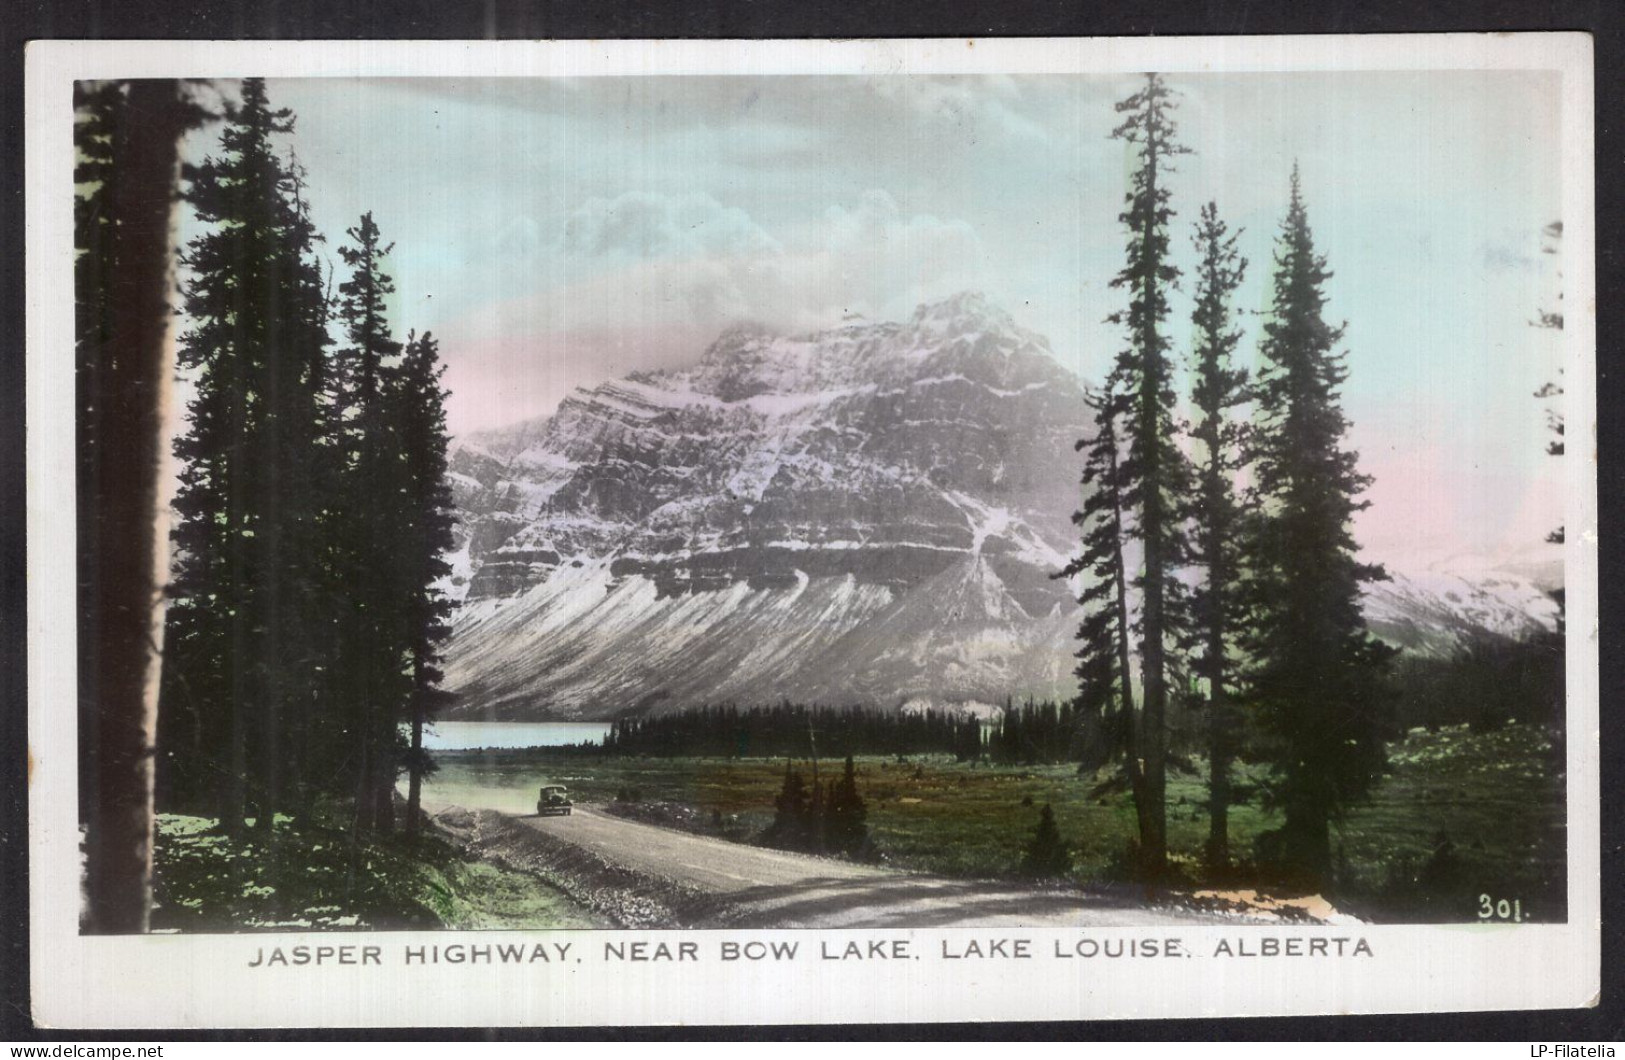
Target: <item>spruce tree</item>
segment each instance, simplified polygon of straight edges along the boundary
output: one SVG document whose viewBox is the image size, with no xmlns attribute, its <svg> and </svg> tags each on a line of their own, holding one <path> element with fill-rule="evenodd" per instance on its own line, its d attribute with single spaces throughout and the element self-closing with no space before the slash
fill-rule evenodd
<svg viewBox="0 0 1625 1060">
<path fill-rule="evenodd" d="M 1024 735 L 1021 715 L 1014 706 L 1011 698 L 1007 696 L 999 731 L 1001 755 L 1000 760 L 1006 763 L 1014 764 L 1019 762 L 1024 742 Z"/>
<path fill-rule="evenodd" d="M 175 708 L 169 752 L 185 789 L 213 788 L 209 798 L 225 829 L 239 829 L 250 809 L 267 830 L 284 798 L 285 723 L 305 709 L 322 663 L 314 634 L 319 610 L 308 564 L 319 548 L 316 464 L 320 425 L 318 402 L 327 339 L 320 276 L 312 258 L 317 235 L 298 202 L 293 171 L 274 148 L 274 137 L 292 131 L 292 113 L 270 107 L 262 79 L 244 81 L 241 104 L 229 107 L 219 152 L 194 169 L 187 197 L 206 231 L 189 245 L 182 259 L 191 273 L 184 300 L 191 326 L 180 343 L 180 364 L 196 380 L 187 433 L 174 446 L 183 467 L 174 507 L 179 517 L 165 673 L 165 703 Z"/>
<path fill-rule="evenodd" d="M 448 697 L 441 689 L 440 646 L 450 634 L 449 619 L 454 606 L 438 586 L 452 571 L 445 557 L 453 545 L 454 505 L 447 477 L 449 437 L 447 432 L 438 344 L 431 334 L 409 339 L 399 369 L 392 374 L 387 409 L 391 437 L 397 442 L 402 490 L 399 500 L 400 515 L 394 527 L 400 547 L 392 552 L 399 580 L 411 677 L 408 817 L 408 832 L 417 831 L 423 778 L 433 767 L 422 744 L 424 727 Z"/>
<path fill-rule="evenodd" d="M 858 789 L 853 756 L 849 754 L 846 758 L 842 776 L 833 785 L 826 807 L 827 818 L 826 837 L 829 849 L 836 852 L 854 855 L 862 851 L 868 840 L 866 821 L 867 813 L 866 805 Z"/>
<path fill-rule="evenodd" d="M 338 745 L 328 739 L 334 704 L 325 694 L 333 674 L 347 663 L 338 653 L 342 647 L 331 634 L 348 603 L 331 595 L 328 559 L 332 553 L 334 501 L 344 486 L 338 479 L 342 438 L 332 414 L 331 341 L 326 328 L 331 317 L 329 282 L 314 254 L 316 245 L 326 240 L 313 226 L 304 194 L 304 170 L 290 157 L 288 181 L 292 208 L 309 241 L 303 252 L 310 265 L 291 276 L 285 298 L 304 307 L 311 320 L 320 322 L 317 352 L 309 364 L 309 391 L 315 395 L 314 418 L 289 466 L 299 469 L 307 509 L 313 511 L 303 538 L 309 545 L 300 568 L 300 597 L 309 660 L 300 667 L 299 685 L 289 702 L 279 746 L 285 750 L 288 813 L 302 817 L 310 814 L 317 791 L 330 791 L 338 768 L 334 753 Z"/>
<path fill-rule="evenodd" d="M 356 828 L 389 831 L 393 821 L 393 785 L 404 756 L 398 726 L 414 691 L 410 668 L 409 608 L 413 598 L 404 583 L 425 570 L 409 552 L 414 501 L 408 481 L 401 409 L 391 409 L 402 344 L 394 338 L 386 311 L 395 286 L 384 265 L 393 245 L 384 243 L 371 213 L 347 231 L 348 242 L 338 250 L 351 275 L 339 288 L 337 312 L 347 343 L 337 351 L 331 381 L 335 419 L 339 429 L 340 491 L 334 498 L 330 593 L 343 605 L 337 633 L 344 664 L 334 669 L 330 696 L 347 721 L 344 741 L 352 750 Z"/>
<path fill-rule="evenodd" d="M 1143 762 L 1140 856 L 1145 873 L 1157 875 L 1166 867 L 1166 807 L 1167 713 L 1170 665 L 1167 653 L 1180 628 L 1180 584 L 1172 574 L 1186 558 L 1180 516 L 1188 486 L 1188 466 L 1176 443 L 1171 358 L 1163 325 L 1169 310 L 1168 295 L 1180 276 L 1169 254 L 1170 193 L 1166 183 L 1174 158 L 1189 151 L 1178 142 L 1171 94 L 1159 75 L 1150 73 L 1143 88 L 1116 105 L 1123 119 L 1112 135 L 1133 145 L 1139 155 L 1120 220 L 1128 230 L 1126 262 L 1111 284 L 1128 292 L 1128 308 L 1107 319 L 1125 326 L 1129 339 L 1111 371 L 1109 387 L 1123 393 L 1126 406 L 1121 428 L 1128 452 L 1118 469 L 1124 497 L 1133 512 L 1143 566 L 1133 583 L 1138 595 L 1143 711 L 1139 752 Z"/>
<path fill-rule="evenodd" d="M 1562 370 L 1560 366 L 1556 379 L 1544 383 L 1533 395 L 1540 400 L 1550 402 L 1546 411 L 1548 426 L 1553 436 L 1547 445 L 1547 454 L 1561 458 L 1565 451 L 1565 424 L 1560 402 L 1564 394 Z M 1564 316 L 1559 293 L 1559 308 L 1552 310 L 1541 309 L 1534 323 L 1536 327 L 1562 332 L 1564 325 Z M 1562 221 L 1554 221 L 1542 231 L 1547 243 L 1542 251 L 1555 256 L 1561 253 L 1563 226 Z M 1548 534 L 1547 542 L 1561 545 L 1565 540 L 1564 527 L 1560 526 Z"/>
<path fill-rule="evenodd" d="M 1117 425 L 1126 405 L 1120 394 L 1109 391 L 1085 398 L 1094 413 L 1095 437 L 1077 442 L 1075 448 L 1085 451 L 1082 506 L 1072 517 L 1081 530 L 1082 550 L 1056 577 L 1080 577 L 1078 601 L 1085 612 L 1078 631 L 1076 676 L 1079 680 L 1078 712 L 1104 734 L 1106 758 L 1121 757 L 1136 809 L 1141 836 L 1149 832 L 1149 804 L 1144 795 L 1133 687 L 1131 628 L 1128 605 L 1128 580 L 1123 557 L 1126 530 L 1124 485 L 1120 471 L 1121 457 Z M 1080 768 L 1096 768 L 1102 763 L 1089 757 L 1080 760 Z"/>
<path fill-rule="evenodd" d="M 1293 169 L 1290 204 L 1276 248 L 1274 292 L 1262 346 L 1263 364 L 1257 384 L 1256 514 L 1248 538 L 1251 600 L 1256 620 L 1248 632 L 1250 694 L 1262 726 L 1271 773 L 1270 802 L 1285 813 L 1283 826 L 1260 844 L 1260 857 L 1303 881 L 1319 886 L 1330 877 L 1329 823 L 1370 790 L 1385 764 L 1384 739 L 1389 735 L 1383 677 L 1394 651 L 1368 635 L 1360 606 L 1360 585 L 1386 576 L 1380 567 L 1360 562 L 1351 529 L 1352 517 L 1369 503 L 1356 499 L 1371 480 L 1357 470 L 1357 454 L 1344 447 L 1349 424 L 1340 409 L 1340 389 L 1347 376 L 1346 354 L 1336 349 L 1345 329 L 1326 323 L 1324 286 L 1332 275 L 1314 246 L 1297 170 Z"/>
<path fill-rule="evenodd" d="M 779 794 L 775 799 L 775 816 L 767 831 L 767 838 L 772 845 L 787 849 L 804 849 L 810 836 L 809 827 L 810 800 L 806 783 L 799 771 L 795 770 L 792 763 L 787 760 L 784 780 Z"/>
<path fill-rule="evenodd" d="M 386 244 L 370 211 L 362 215 L 357 225 L 346 231 L 349 243 L 339 248 L 339 255 L 352 272 L 349 279 L 339 286 L 339 316 L 349 344 L 338 351 L 333 377 L 341 414 L 349 426 L 348 438 L 353 452 L 360 452 L 367 440 L 367 429 L 382 416 L 381 393 L 385 385 L 384 374 L 392 358 L 400 354 L 402 345 L 393 338 L 387 316 L 389 300 L 395 290 L 392 277 L 383 269 L 386 258 L 393 250 L 393 243 Z"/>
<path fill-rule="evenodd" d="M 1205 852 L 1210 866 L 1223 867 L 1229 862 L 1228 810 L 1232 799 L 1231 767 L 1237 750 L 1241 720 L 1232 700 L 1230 661 L 1239 628 L 1246 618 L 1245 601 L 1237 591 L 1242 513 L 1235 482 L 1247 462 L 1245 429 L 1233 412 L 1249 400 L 1246 371 L 1232 366 L 1231 359 L 1242 332 L 1233 327 L 1230 302 L 1247 266 L 1236 248 L 1237 234 L 1229 232 L 1212 201 L 1203 207 L 1194 240 L 1200 259 L 1196 285 L 1193 407 L 1197 417 L 1190 434 L 1199 445 L 1193 506 L 1192 556 L 1204 573 L 1191 598 L 1192 634 L 1196 650 L 1195 673 L 1207 683 L 1207 743 L 1209 763 L 1209 836 Z"/>
<path fill-rule="evenodd" d="M 815 775 L 810 786 L 811 792 L 806 815 L 805 828 L 805 840 L 801 849 L 823 854 L 827 847 L 827 831 L 830 788 L 818 781 Z"/>
<path fill-rule="evenodd" d="M 1025 850 L 1020 869 L 1023 875 L 1035 878 L 1047 878 L 1063 876 L 1071 869 L 1071 856 L 1060 834 L 1051 805 L 1045 802 L 1033 836 Z"/>
</svg>

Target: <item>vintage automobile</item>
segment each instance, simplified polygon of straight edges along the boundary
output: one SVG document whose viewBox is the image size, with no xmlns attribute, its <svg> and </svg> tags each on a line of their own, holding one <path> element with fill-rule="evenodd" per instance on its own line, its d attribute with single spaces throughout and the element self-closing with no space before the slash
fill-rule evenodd
<svg viewBox="0 0 1625 1060">
<path fill-rule="evenodd" d="M 540 788 L 537 805 L 538 816 L 559 815 L 571 815 L 573 803 L 568 797 L 566 788 L 561 785 L 544 785 Z"/>
</svg>

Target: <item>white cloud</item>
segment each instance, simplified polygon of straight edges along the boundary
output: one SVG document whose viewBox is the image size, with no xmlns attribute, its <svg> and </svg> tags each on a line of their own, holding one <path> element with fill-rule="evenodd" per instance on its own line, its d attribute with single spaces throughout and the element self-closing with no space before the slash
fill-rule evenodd
<svg viewBox="0 0 1625 1060">
<path fill-rule="evenodd" d="M 743 211 L 702 195 L 667 196 L 643 191 L 590 199 L 568 215 L 547 247 L 536 255 L 535 294 L 485 307 L 471 331 L 483 338 L 521 339 L 566 328 L 658 330 L 665 326 L 719 330 L 743 318 L 788 330 L 807 330 L 834 323 L 850 312 L 874 316 L 905 314 L 921 301 L 980 285 L 986 255 L 980 238 L 968 223 L 924 213 L 907 214 L 889 192 L 872 188 L 852 203 L 827 207 L 820 219 L 776 239 Z M 519 225 L 503 236 L 504 245 L 527 246 L 533 237 L 533 226 Z"/>
<path fill-rule="evenodd" d="M 794 288 L 811 294 L 801 314 L 809 327 L 855 312 L 882 318 L 905 314 L 921 302 L 966 288 L 983 286 L 986 252 L 973 227 L 961 220 L 945 220 L 929 214 L 906 215 L 888 191 L 873 189 L 865 192 L 854 206 L 832 206 L 825 211 L 819 249 L 805 251 L 793 264 Z"/>
<path fill-rule="evenodd" d="M 633 370 L 678 366 L 696 359 L 711 340 L 731 323 L 749 319 L 789 333 L 830 327 L 852 313 L 879 320 L 905 317 L 917 305 L 983 283 L 986 253 L 976 232 L 964 221 L 905 211 L 888 191 L 871 188 L 849 204 L 829 206 L 819 219 L 776 238 L 744 212 L 701 194 L 670 196 L 642 191 L 588 200 L 571 212 L 533 255 L 537 228 L 528 222 L 510 227 L 501 240 L 533 274 L 535 294 L 489 303 L 445 327 L 442 338 L 462 351 L 450 374 L 461 426 L 483 426 L 545 412 L 572 389 Z"/>
<path fill-rule="evenodd" d="M 673 197 L 649 192 L 626 192 L 612 199 L 592 197 L 565 220 L 559 246 L 566 257 L 581 259 L 607 258 L 612 260 L 633 262 L 661 258 L 700 258 L 718 255 L 757 255 L 778 253 L 780 245 L 742 210 L 724 206 L 708 195 L 696 193 Z"/>
<path fill-rule="evenodd" d="M 1008 76 L 944 77 L 901 76 L 876 78 L 873 83 L 876 97 L 903 106 L 913 119 L 938 132 L 973 137 L 996 133 L 1040 141 L 1051 141 L 1056 134 L 1022 112 L 1025 99 L 1020 83 Z"/>
</svg>

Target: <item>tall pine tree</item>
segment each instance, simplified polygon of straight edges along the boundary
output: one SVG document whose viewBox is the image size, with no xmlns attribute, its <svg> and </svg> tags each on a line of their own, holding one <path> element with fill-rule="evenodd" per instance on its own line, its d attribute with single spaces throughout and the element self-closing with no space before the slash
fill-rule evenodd
<svg viewBox="0 0 1625 1060">
<path fill-rule="evenodd" d="M 1245 602 L 1237 589 L 1242 511 L 1236 491 L 1237 476 L 1247 464 L 1245 428 L 1235 417 L 1235 409 L 1249 400 L 1246 372 L 1230 363 L 1242 332 L 1232 326 L 1231 299 L 1247 267 L 1236 247 L 1238 233 L 1231 233 L 1211 201 L 1202 208 L 1194 240 L 1200 258 L 1193 321 L 1195 328 L 1193 407 L 1197 416 L 1190 433 L 1199 446 L 1193 506 L 1192 558 L 1201 566 L 1204 576 L 1191 595 L 1192 635 L 1196 650 L 1195 671 L 1207 684 L 1206 722 L 1209 765 L 1209 837 L 1205 848 L 1208 864 L 1222 869 L 1229 861 L 1228 811 L 1232 800 L 1232 765 L 1238 746 L 1241 719 L 1232 701 L 1232 675 L 1229 663 L 1240 626 L 1246 620 Z"/>
<path fill-rule="evenodd" d="M 1105 736 L 1102 749 L 1086 748 L 1079 767 L 1086 770 L 1104 764 L 1096 758 L 1121 757 L 1137 813 L 1141 835 L 1147 833 L 1149 805 L 1143 793 L 1143 776 L 1138 748 L 1127 577 L 1122 548 L 1126 539 L 1125 490 L 1120 472 L 1121 446 L 1117 425 L 1125 410 L 1123 397 L 1110 391 L 1091 395 L 1086 399 L 1094 414 L 1094 437 L 1078 441 L 1076 448 L 1085 452 L 1082 506 L 1072 517 L 1081 530 L 1082 550 L 1056 577 L 1079 577 L 1078 601 L 1084 612 L 1077 635 L 1079 643 L 1075 673 L 1079 680 L 1078 715 Z"/>
<path fill-rule="evenodd" d="M 411 513 L 400 410 L 391 408 L 402 344 L 394 338 L 386 311 L 395 286 L 384 265 L 393 244 L 386 244 L 369 212 L 347 231 L 348 242 L 338 250 L 351 275 L 339 288 L 337 312 L 347 343 L 337 351 L 331 383 L 339 435 L 340 491 L 334 499 L 330 590 L 336 601 L 343 601 L 338 638 L 345 662 L 332 672 L 331 694 L 334 707 L 347 720 L 343 741 L 352 751 L 350 773 L 355 802 L 355 826 L 361 830 L 389 830 L 393 823 L 393 789 L 403 757 L 398 728 L 403 707 L 413 696 L 409 669 L 408 596 L 403 580 L 418 573 L 418 565 L 402 551 L 412 533 L 404 524 Z"/>
<path fill-rule="evenodd" d="M 406 762 L 409 775 L 408 832 L 417 831 L 423 778 L 432 766 L 423 747 L 423 728 L 448 697 L 441 689 L 440 646 L 450 633 L 449 619 L 454 605 L 436 586 L 452 572 L 445 557 L 453 545 L 454 505 L 447 479 L 449 437 L 446 426 L 438 344 L 431 334 L 409 339 L 400 366 L 391 376 L 387 408 L 392 438 L 398 443 L 401 491 L 397 499 L 400 512 L 393 531 L 399 535 L 399 548 L 390 550 L 396 562 L 411 679 L 410 702 L 410 744 Z"/>
<path fill-rule="evenodd" d="M 1262 346 L 1263 362 L 1257 385 L 1256 515 L 1249 536 L 1252 604 L 1257 622 L 1248 632 L 1250 693 L 1261 721 L 1271 773 L 1270 802 L 1285 813 L 1283 826 L 1260 843 L 1260 858 L 1313 885 L 1325 884 L 1331 872 L 1330 822 L 1371 789 L 1384 765 L 1388 721 L 1383 676 L 1394 651 L 1368 635 L 1360 606 L 1360 585 L 1387 577 L 1380 567 L 1360 562 L 1351 527 L 1353 516 L 1369 504 L 1356 499 L 1371 480 L 1357 470 L 1357 454 L 1344 447 L 1349 424 L 1340 409 L 1340 389 L 1346 378 L 1345 353 L 1336 349 L 1344 330 L 1326 323 L 1324 286 L 1332 275 L 1315 248 L 1295 166 L 1289 208 L 1277 241 L 1274 292 Z"/>
<path fill-rule="evenodd" d="M 1189 151 L 1178 142 L 1170 91 L 1158 74 L 1150 73 L 1143 88 L 1116 105 L 1123 119 L 1112 135 L 1136 147 L 1138 158 L 1120 220 L 1128 230 L 1126 262 L 1111 284 L 1128 292 L 1128 308 L 1108 318 L 1126 327 L 1129 345 L 1118 355 L 1108 386 L 1123 393 L 1127 403 L 1122 428 L 1128 451 L 1118 470 L 1126 503 L 1134 513 L 1143 566 L 1133 582 L 1138 594 L 1143 706 L 1139 756 L 1144 762 L 1140 793 L 1140 866 L 1152 876 L 1166 867 L 1166 768 L 1168 745 L 1167 711 L 1171 668 L 1168 652 L 1181 626 L 1181 591 L 1173 571 L 1183 563 L 1186 551 L 1180 516 L 1188 486 L 1188 466 L 1176 440 L 1173 418 L 1174 395 L 1169 344 L 1163 325 L 1169 310 L 1169 294 L 1180 273 L 1170 260 L 1168 226 L 1173 214 L 1167 182 L 1174 158 Z"/>
<path fill-rule="evenodd" d="M 182 259 L 192 274 L 184 295 L 191 326 L 180 343 L 180 364 L 196 380 L 187 433 L 174 446 L 183 468 L 174 507 L 179 517 L 165 672 L 166 758 L 173 764 L 178 795 L 211 802 L 224 827 L 236 831 L 250 812 L 268 829 L 284 798 L 285 723 L 305 710 L 322 663 L 314 619 L 320 609 L 308 561 L 319 549 L 316 461 L 326 336 L 325 307 L 312 249 L 318 237 L 298 201 L 293 172 L 275 149 L 274 138 L 292 130 L 292 114 L 270 107 L 262 79 L 244 81 L 241 104 L 229 107 L 219 153 L 196 167 L 187 197 L 207 231 L 190 244 Z"/>
</svg>

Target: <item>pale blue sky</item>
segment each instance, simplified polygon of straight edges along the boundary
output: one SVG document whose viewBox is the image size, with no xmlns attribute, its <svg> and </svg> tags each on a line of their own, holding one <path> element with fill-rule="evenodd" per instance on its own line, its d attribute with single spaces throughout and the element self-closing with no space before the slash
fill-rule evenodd
<svg viewBox="0 0 1625 1060">
<path fill-rule="evenodd" d="M 1122 260 L 1121 199 L 1131 159 L 1109 134 L 1133 77 L 735 77 L 542 80 L 273 80 L 271 100 L 298 115 L 292 146 L 308 170 L 312 213 L 333 242 L 367 208 L 395 244 L 399 328 L 434 329 L 448 361 L 453 429 L 483 428 L 550 411 L 569 389 L 628 371 L 692 361 L 729 321 L 748 317 L 795 332 L 831 325 L 853 312 L 876 320 L 905 317 L 918 302 L 977 288 L 1051 341 L 1058 360 L 1092 381 L 1122 342 L 1104 319 L 1122 300 L 1106 286 Z M 1541 252 L 1540 228 L 1559 216 L 1557 75 L 1492 72 L 1174 76 L 1182 137 L 1194 150 L 1173 179 L 1176 251 L 1188 260 L 1190 225 L 1201 202 L 1215 198 L 1253 264 L 1241 306 L 1264 306 L 1270 247 L 1285 204 L 1291 162 L 1299 160 L 1313 230 L 1333 269 L 1332 312 L 1349 321 L 1347 406 L 1366 468 L 1379 478 L 1360 534 L 1378 553 L 1515 552 L 1557 522 L 1557 461 L 1542 456 L 1543 416 L 1531 392 L 1556 371 L 1557 343 L 1527 322 L 1556 296 L 1558 260 Z M 1184 352 L 1189 302 L 1179 299 L 1171 329 Z"/>
</svg>

